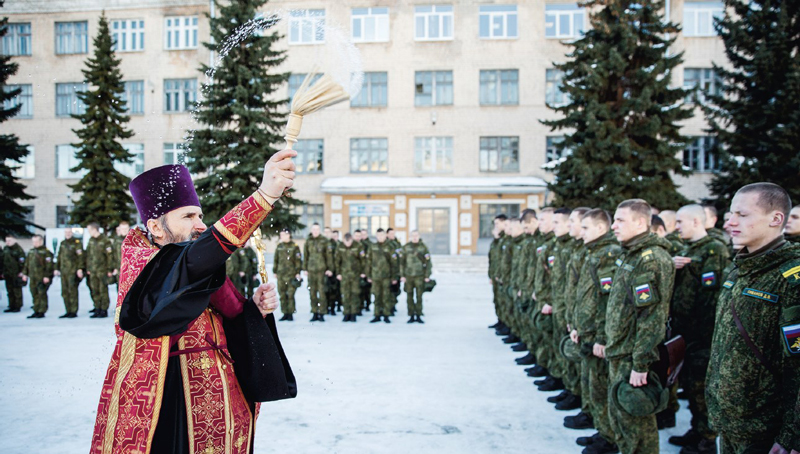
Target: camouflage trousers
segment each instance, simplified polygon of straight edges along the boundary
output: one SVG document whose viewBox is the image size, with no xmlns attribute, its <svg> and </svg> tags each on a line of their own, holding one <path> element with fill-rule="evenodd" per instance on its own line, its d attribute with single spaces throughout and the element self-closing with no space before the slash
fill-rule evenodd
<svg viewBox="0 0 800 454">
<path fill-rule="evenodd" d="M 93 274 L 87 277 L 87 282 L 89 287 L 92 300 L 94 304 L 94 308 L 98 310 L 108 310 L 109 306 L 109 301 L 108 286 L 106 283 L 106 276 L 99 274 Z"/>
<path fill-rule="evenodd" d="M 46 313 L 48 309 L 48 298 L 47 291 L 50 285 L 42 283 L 42 278 L 32 279 L 29 279 L 29 287 L 33 301 L 33 310 L 37 313 Z"/>
<path fill-rule="evenodd" d="M 494 278 L 491 279 L 492 283 L 493 302 L 495 311 L 498 321 L 500 321 L 502 317 L 501 316 L 501 309 L 498 301 L 499 285 Z"/>
<path fill-rule="evenodd" d="M 534 308 L 532 315 L 535 321 L 537 316 L 539 320 L 535 327 L 533 338 L 533 342 L 535 347 L 535 355 L 537 360 L 537 364 L 549 370 L 552 365 L 554 352 L 552 348 L 553 327 L 552 326 L 552 315 L 542 315 L 539 308 Z"/>
<path fill-rule="evenodd" d="M 391 281 L 389 278 L 373 279 L 372 284 L 372 293 L 374 296 L 374 316 L 387 316 L 391 315 L 391 308 L 393 307 L 394 297 L 391 293 L 390 289 Z"/>
<path fill-rule="evenodd" d="M 423 298 L 425 283 L 425 278 L 421 276 L 416 277 L 406 277 L 405 287 L 404 289 L 407 295 L 407 308 L 409 316 L 423 316 Z"/>
<path fill-rule="evenodd" d="M 680 383 L 687 395 L 690 411 L 692 415 L 691 427 L 703 437 L 709 439 L 714 439 L 718 436 L 715 431 L 711 429 L 708 417 L 708 410 L 705 397 L 706 381 L 706 375 L 710 358 L 710 346 L 698 345 L 692 342 L 688 342 L 685 357 L 684 367 L 681 371 Z"/>
<path fill-rule="evenodd" d="M 727 437 L 724 432 L 721 434 L 720 453 L 723 454 L 756 454 L 769 453 L 774 443 L 775 436 L 759 439 L 736 439 Z"/>
<path fill-rule="evenodd" d="M 548 368 L 550 375 L 555 377 L 560 378 L 566 382 L 568 373 L 568 361 L 563 356 L 560 351 L 560 342 L 566 333 L 566 323 L 563 316 L 563 312 L 554 307 L 552 318 L 553 320 L 553 329 L 550 337 L 552 356 L 552 364 Z M 574 389 L 567 388 L 571 391 Z"/>
<path fill-rule="evenodd" d="M 61 294 L 65 307 L 66 313 L 77 313 L 79 308 L 78 287 L 81 280 L 77 276 L 74 271 L 61 273 Z"/>
<path fill-rule="evenodd" d="M 327 277 L 324 271 L 319 271 L 313 272 L 309 271 L 307 276 L 308 280 L 308 286 L 310 294 L 311 306 L 311 312 L 315 314 L 324 315 L 327 311 L 327 299 L 324 287 L 325 280 Z"/>
<path fill-rule="evenodd" d="M 329 286 L 329 291 L 325 293 L 328 305 L 328 310 L 335 310 L 337 306 L 342 304 L 341 297 L 341 287 L 339 283 L 333 284 L 333 280 L 332 277 Z M 328 279 L 327 275 L 325 279 Z"/>
<path fill-rule="evenodd" d="M 295 304 L 295 293 L 297 289 L 290 282 L 294 279 L 294 275 L 282 276 L 278 275 L 277 278 L 278 293 L 281 306 L 281 312 L 285 315 L 290 315 L 294 314 L 296 309 Z"/>
<path fill-rule="evenodd" d="M 659 436 L 655 414 L 643 417 L 634 417 L 612 403 L 612 398 L 611 394 L 614 384 L 620 381 L 629 381 L 632 368 L 632 357 L 626 358 L 618 358 L 609 360 L 609 380 L 607 392 L 609 401 L 608 413 L 612 429 L 616 435 L 616 442 L 622 454 L 659 454 Z"/>
<path fill-rule="evenodd" d="M 341 299 L 343 307 L 343 315 L 357 315 L 361 309 L 362 305 L 361 295 L 360 278 L 358 275 L 348 276 L 349 275 L 344 275 L 340 284 L 341 292 Z"/>
<path fill-rule="evenodd" d="M 583 401 L 588 403 L 589 408 L 596 429 L 604 439 L 610 443 L 616 443 L 616 438 L 610 422 L 608 407 L 609 369 L 608 362 L 604 359 L 594 356 L 583 358 L 582 365 L 586 373 L 587 386 L 584 390 Z"/>
<path fill-rule="evenodd" d="M 12 278 L 7 278 L 5 282 L 6 286 L 9 303 L 9 309 L 17 309 L 21 308 L 23 304 L 23 300 L 22 287 L 17 286 L 15 283 L 16 279 Z"/>
</svg>

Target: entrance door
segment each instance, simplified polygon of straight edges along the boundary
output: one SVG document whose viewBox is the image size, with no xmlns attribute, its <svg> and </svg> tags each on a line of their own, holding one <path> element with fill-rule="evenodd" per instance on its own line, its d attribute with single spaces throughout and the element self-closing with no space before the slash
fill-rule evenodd
<svg viewBox="0 0 800 454">
<path fill-rule="evenodd" d="M 417 208 L 417 229 L 419 230 L 421 238 L 427 246 L 431 254 L 442 255 L 450 255 L 450 208 Z"/>
</svg>

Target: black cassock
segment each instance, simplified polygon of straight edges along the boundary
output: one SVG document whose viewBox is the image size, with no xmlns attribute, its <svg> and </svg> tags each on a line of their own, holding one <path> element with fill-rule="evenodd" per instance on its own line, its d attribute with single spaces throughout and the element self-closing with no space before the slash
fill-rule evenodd
<svg viewBox="0 0 800 454">
<path fill-rule="evenodd" d="M 151 338 L 180 335 L 208 308 L 214 294 L 226 284 L 225 262 L 236 247 L 211 226 L 195 241 L 164 245 L 145 267 L 135 281 L 121 304 L 119 322 L 122 329 L 139 338 Z M 245 396 L 250 403 L 295 398 L 297 391 L 295 379 L 278 337 L 274 318 L 272 314 L 264 318 L 251 298 L 244 302 L 242 313 L 231 318 L 223 317 L 223 325 L 230 354 L 234 361 L 234 369 Z M 189 454 L 187 415 L 180 368 L 180 356 L 171 356 L 168 361 L 162 405 L 153 439 L 151 454 Z M 176 342 L 171 351 L 179 349 Z M 245 299 L 233 290 L 240 299 Z"/>
</svg>

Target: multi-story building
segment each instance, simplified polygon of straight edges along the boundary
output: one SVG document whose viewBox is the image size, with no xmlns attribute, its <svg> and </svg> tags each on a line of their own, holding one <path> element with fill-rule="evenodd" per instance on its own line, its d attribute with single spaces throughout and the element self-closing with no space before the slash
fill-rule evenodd
<svg viewBox="0 0 800 454">
<path fill-rule="evenodd" d="M 526 207 L 539 208 L 548 198 L 546 182 L 553 178 L 546 165 L 561 158 L 552 146 L 562 138 L 538 122 L 555 116 L 547 106 L 568 101 L 559 88 L 561 76 L 552 63 L 566 60 L 564 40 L 576 39 L 588 24 L 587 13 L 571 0 L 517 0 L 365 1 L 281 0 L 269 2 L 264 12 L 281 11 L 285 18 L 276 25 L 284 37 L 279 46 L 289 51 L 284 69 L 293 73 L 283 94 L 290 97 L 327 50 L 326 32 L 316 26 L 323 23 L 350 36 L 360 51 L 365 73 L 363 88 L 356 98 L 307 117 L 298 145 L 296 196 L 309 202 L 300 213 L 305 224 L 317 223 L 344 231 L 394 227 L 403 240 L 412 229 L 419 229 L 435 254 L 469 254 L 486 252 L 490 239 L 492 218 L 498 213 L 516 214 Z M 126 98 L 135 135 L 124 144 L 136 157 L 136 163 L 119 168 L 131 177 L 149 168 L 179 161 L 185 133 L 194 127 L 190 111 L 206 78 L 199 70 L 200 64 L 212 62 L 215 56 L 201 45 L 210 40 L 207 14 L 216 14 L 210 0 L 30 0 L 7 3 L 1 12 L 9 17 L 10 31 L 3 41 L 2 53 L 14 55 L 21 68 L 9 82 L 24 89 L 15 101 L 24 105 L 18 117 L 0 125 L 2 132 L 12 131 L 31 147 L 30 157 L 18 172 L 34 196 L 32 220 L 46 227 L 65 227 L 73 197 L 68 185 L 76 182 L 73 129 L 80 125 L 68 115 L 83 109 L 75 93 L 83 89 L 81 71 L 89 54 L 102 10 L 108 16 L 126 84 Z M 685 63 L 673 76 L 675 85 L 699 85 L 706 90 L 720 89 L 711 69 L 712 63 L 725 64 L 724 48 L 711 26 L 713 17 L 722 14 L 722 1 L 669 0 L 668 16 L 685 28 L 670 52 L 685 51 Z M 683 192 L 692 200 L 708 195 L 704 184 L 717 166 L 704 133 L 705 123 L 699 110 L 695 118 L 685 124 L 684 132 L 693 138 L 683 155 L 684 164 L 695 172 L 690 178 L 677 178 Z"/>
</svg>

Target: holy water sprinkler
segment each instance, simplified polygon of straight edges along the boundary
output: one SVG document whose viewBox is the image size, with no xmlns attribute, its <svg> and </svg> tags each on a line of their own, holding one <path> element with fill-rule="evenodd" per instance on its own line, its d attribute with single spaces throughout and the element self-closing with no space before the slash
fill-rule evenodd
<svg viewBox="0 0 800 454">
<path fill-rule="evenodd" d="M 344 87 L 327 74 L 323 74 L 315 83 L 312 82 L 318 73 L 316 69 L 308 74 L 294 96 L 285 132 L 285 137 L 287 148 L 292 148 L 297 141 L 301 129 L 304 116 L 325 108 L 350 99 L 351 95 Z"/>
</svg>

